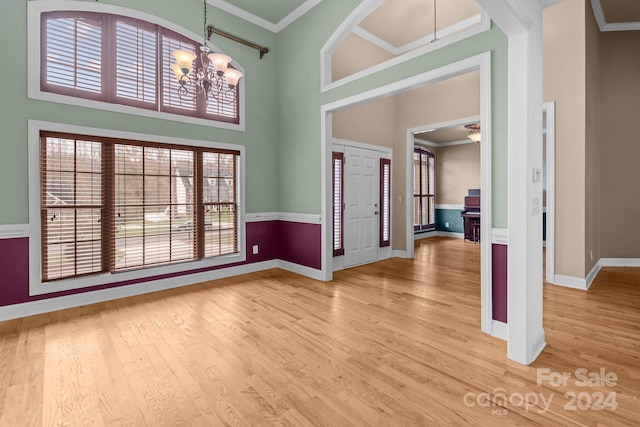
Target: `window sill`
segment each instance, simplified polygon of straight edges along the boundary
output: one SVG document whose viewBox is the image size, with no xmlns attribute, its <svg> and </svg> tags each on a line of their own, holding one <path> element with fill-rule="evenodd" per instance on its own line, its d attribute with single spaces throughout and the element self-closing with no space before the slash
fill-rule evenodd
<svg viewBox="0 0 640 427">
<path fill-rule="evenodd" d="M 69 105 L 106 111 L 116 112 L 116 113 L 146 117 L 154 119 L 167 120 L 210 127 L 234 130 L 244 132 L 245 128 L 242 112 L 239 124 L 224 122 L 163 112 L 134 107 L 120 104 L 113 104 L 100 101 L 92 100 L 53 93 L 29 89 L 29 98 L 31 99 Z"/>
</svg>

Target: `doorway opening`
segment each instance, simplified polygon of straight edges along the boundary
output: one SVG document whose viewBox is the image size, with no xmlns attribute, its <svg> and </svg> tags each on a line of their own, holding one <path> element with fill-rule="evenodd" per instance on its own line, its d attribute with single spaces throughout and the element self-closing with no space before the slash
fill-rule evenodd
<svg viewBox="0 0 640 427">
<path fill-rule="evenodd" d="M 332 150 L 334 142 L 334 121 L 337 112 L 352 107 L 382 99 L 473 72 L 479 71 L 480 87 L 480 122 L 484 124 L 485 135 L 481 147 L 481 158 L 483 174 L 481 178 L 482 206 L 483 215 L 491 219 L 491 84 L 490 51 L 481 54 L 399 81 L 324 105 L 321 109 L 322 175 L 323 196 L 322 205 L 323 212 L 322 219 L 323 238 L 322 275 L 323 279 L 329 281 L 333 275 L 333 244 L 334 218 L 333 213 Z M 396 171 L 393 175 L 391 191 L 393 225 L 391 235 L 391 250 L 393 256 L 414 258 L 413 235 L 413 227 L 407 227 L 406 224 L 413 224 L 414 209 L 413 202 L 413 174 L 412 168 L 406 166 L 412 164 L 415 128 L 403 127 L 405 135 L 404 141 L 393 145 L 394 163 L 392 167 Z M 491 237 L 480 241 L 481 261 L 481 330 L 492 335 Z M 481 223 L 481 235 L 491 236 L 491 220 Z"/>
</svg>

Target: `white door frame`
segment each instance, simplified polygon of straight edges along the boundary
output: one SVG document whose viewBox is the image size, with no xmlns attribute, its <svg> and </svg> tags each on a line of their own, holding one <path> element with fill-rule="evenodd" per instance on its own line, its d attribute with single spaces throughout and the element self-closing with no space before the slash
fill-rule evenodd
<svg viewBox="0 0 640 427">
<path fill-rule="evenodd" d="M 380 158 L 391 160 L 391 170 L 393 171 L 394 166 L 393 153 L 393 149 L 389 147 L 385 147 L 359 142 L 335 138 L 331 138 L 331 144 L 330 148 L 331 152 L 337 152 L 344 153 L 346 146 L 357 148 L 365 149 L 373 151 L 377 151 Z M 333 272 L 344 269 L 344 255 L 336 256 L 333 256 L 331 263 Z M 391 245 L 384 247 L 378 247 L 378 261 L 390 258 L 392 255 Z M 392 208 L 390 214 L 390 219 L 392 225 L 395 214 L 392 203 Z M 394 201 L 394 195 L 393 186 L 392 184 L 391 193 L 391 200 Z M 391 233 L 391 243 L 393 243 L 393 233 Z M 333 227 L 333 222 L 330 226 Z"/>
<path fill-rule="evenodd" d="M 332 242 L 333 221 L 332 210 L 331 159 L 332 137 L 332 112 L 387 96 L 396 94 L 472 72 L 480 70 L 480 93 L 481 121 L 486 134 L 483 134 L 481 160 L 485 166 L 483 170 L 491 171 L 491 146 L 492 142 L 491 117 L 491 53 L 488 51 L 420 74 L 321 106 L 321 149 L 322 239 L 321 275 L 323 280 L 328 281 L 332 280 L 333 259 Z M 491 238 L 484 238 L 481 243 L 481 328 L 483 332 L 492 334 L 492 286 L 491 263 Z M 491 236 L 491 210 L 492 206 L 491 189 L 491 173 L 483 178 L 481 185 L 482 190 L 481 207 L 483 217 L 488 219 L 481 222 L 481 232 L 483 236 Z M 414 253 L 413 242 L 413 232 L 406 235 L 406 258 L 413 258 Z M 412 197 L 411 202 L 406 204 L 406 216 L 408 223 L 412 221 Z M 407 166 L 407 188 L 412 188 L 412 177 Z M 406 152 L 407 165 L 411 164 L 412 148 Z M 407 132 L 409 143 L 413 148 L 413 138 L 410 132 Z"/>
<path fill-rule="evenodd" d="M 545 115 L 546 123 L 545 131 L 546 133 L 546 180 L 547 184 L 546 197 L 546 282 L 556 284 L 555 273 L 555 102 L 548 102 L 543 104 L 543 111 Z"/>
</svg>

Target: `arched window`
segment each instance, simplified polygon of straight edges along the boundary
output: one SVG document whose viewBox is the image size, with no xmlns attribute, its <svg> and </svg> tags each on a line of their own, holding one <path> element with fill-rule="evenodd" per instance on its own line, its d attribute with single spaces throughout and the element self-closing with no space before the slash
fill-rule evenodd
<svg viewBox="0 0 640 427">
<path fill-rule="evenodd" d="M 40 12 L 40 83 L 39 88 L 41 92 L 67 96 L 161 112 L 233 124 L 240 124 L 240 87 L 236 96 L 219 99 L 202 95 L 190 96 L 179 96 L 180 85 L 170 67 L 175 61 L 171 53 L 176 50 L 199 53 L 201 43 L 160 25 L 137 18 L 117 14 L 88 11 L 57 10 Z M 194 62 L 194 69 L 203 65 L 198 57 Z"/>
</svg>

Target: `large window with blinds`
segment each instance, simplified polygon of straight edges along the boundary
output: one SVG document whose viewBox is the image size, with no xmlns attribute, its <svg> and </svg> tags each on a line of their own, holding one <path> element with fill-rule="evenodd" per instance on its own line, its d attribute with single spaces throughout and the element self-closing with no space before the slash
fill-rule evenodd
<svg viewBox="0 0 640 427">
<path fill-rule="evenodd" d="M 213 98 L 207 99 L 203 96 L 185 99 L 178 96 L 179 84 L 170 68 L 173 61 L 172 52 L 179 49 L 199 53 L 199 43 L 164 27 L 138 19 L 107 13 L 63 11 L 41 13 L 40 91 L 157 111 L 236 124 L 240 122 L 239 111 L 239 96 L 221 102 Z M 194 67 L 202 67 L 199 55 L 194 61 Z"/>
<path fill-rule="evenodd" d="M 434 229 L 435 225 L 435 159 L 434 154 L 417 146 L 414 150 L 413 160 L 414 182 L 414 231 L 420 231 Z"/>
<path fill-rule="evenodd" d="M 41 274 L 43 283 L 82 276 L 120 272 L 239 253 L 238 184 L 240 155 L 237 151 L 84 136 L 62 133 L 40 132 L 40 211 L 41 235 Z"/>
</svg>

